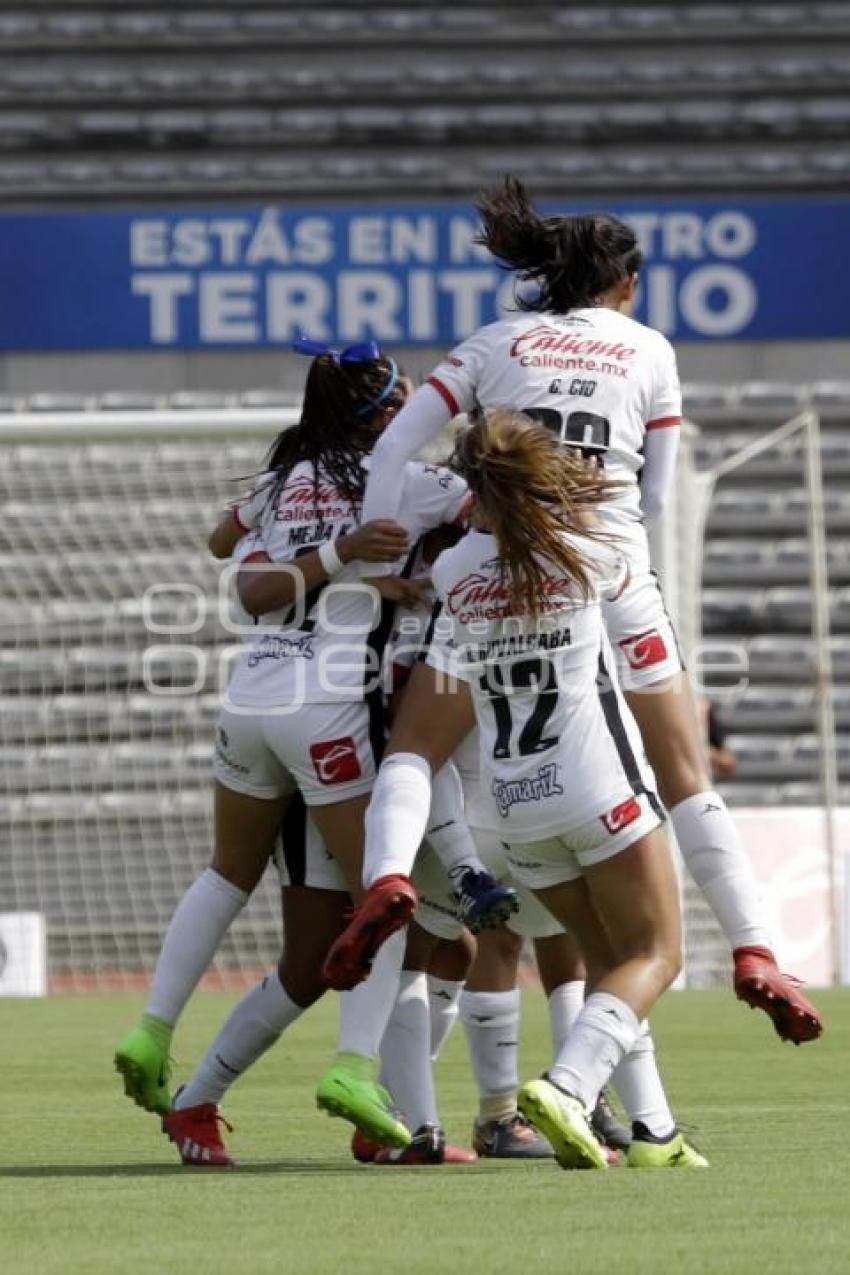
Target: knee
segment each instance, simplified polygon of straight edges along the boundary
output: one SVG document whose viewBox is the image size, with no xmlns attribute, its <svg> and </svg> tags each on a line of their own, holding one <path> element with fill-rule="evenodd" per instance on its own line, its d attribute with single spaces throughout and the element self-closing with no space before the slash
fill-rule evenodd
<svg viewBox="0 0 850 1275">
<path fill-rule="evenodd" d="M 285 954 L 278 966 L 278 975 L 285 992 L 294 1003 L 303 1009 L 307 1009 L 319 1000 L 326 990 L 318 968 L 311 970 L 299 968 L 288 963 Z"/>
</svg>

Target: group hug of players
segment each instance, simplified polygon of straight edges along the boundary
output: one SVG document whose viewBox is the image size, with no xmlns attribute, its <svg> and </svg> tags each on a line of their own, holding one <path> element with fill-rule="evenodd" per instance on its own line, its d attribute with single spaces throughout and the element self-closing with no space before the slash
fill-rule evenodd
<svg viewBox="0 0 850 1275">
<path fill-rule="evenodd" d="M 541 217 L 519 182 L 512 179 L 480 199 L 481 241 L 518 279 L 516 309 L 460 344 L 416 392 L 373 341 L 339 351 L 301 340 L 297 348 L 311 356 L 300 422 L 275 440 L 264 472 L 212 531 L 210 549 L 234 562 L 239 605 L 253 621 L 219 715 L 215 760 L 215 844 L 212 865 L 186 891 L 167 930 L 144 1016 L 118 1045 L 115 1060 L 129 1097 L 158 1115 L 186 1165 L 230 1166 L 218 1109 L 227 1090 L 329 987 L 339 992 L 339 1050 L 316 1088 L 318 1106 L 353 1123 L 355 1157 L 381 1164 L 462 1163 L 481 1157 L 553 1157 L 563 1168 L 706 1167 L 707 1159 L 683 1138 L 660 1077 L 647 1017 L 681 967 L 681 916 L 676 872 L 661 824 L 669 817 L 682 857 L 730 942 L 736 996 L 768 1014 L 780 1038 L 799 1044 L 821 1034 L 819 1013 L 775 962 L 749 860 L 722 798 L 712 788 L 687 676 L 649 557 L 645 521 L 661 515 L 674 478 L 681 405 L 674 352 L 666 338 L 630 318 L 642 260 L 634 232 L 611 214 Z M 171 1095 L 170 1041 L 177 1019 L 274 853 L 282 884 L 283 948 L 279 965 L 239 1002 L 187 1083 Z M 480 1103 L 470 1150 L 445 1144 L 434 1089 L 433 1062 L 458 1015 L 467 1032 Z M 521 1085 L 517 1070 L 519 953 L 532 939 L 552 1024 L 553 1061 L 543 1076 Z M 467 417 L 445 466 L 414 459 L 455 417 Z M 607 1101 L 613 1089 L 628 1119 L 621 1123 Z"/>
</svg>

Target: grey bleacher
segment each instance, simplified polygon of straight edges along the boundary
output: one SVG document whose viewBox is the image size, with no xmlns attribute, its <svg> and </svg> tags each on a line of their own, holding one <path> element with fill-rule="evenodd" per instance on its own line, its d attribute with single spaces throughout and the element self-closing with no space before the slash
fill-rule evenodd
<svg viewBox="0 0 850 1275">
<path fill-rule="evenodd" d="M 808 497 L 802 480 L 801 440 L 790 438 L 719 480 L 712 496 L 703 564 L 703 630 L 716 671 L 716 706 L 738 760 L 737 776 L 724 784 L 723 792 L 737 804 L 814 804 L 819 802 L 817 673 L 809 574 Z M 825 380 L 811 386 L 774 382 L 753 382 L 719 391 L 713 386 L 685 387 L 686 411 L 702 427 L 697 446 L 698 465 L 708 468 L 812 404 L 820 415 L 829 583 L 830 650 L 833 678 L 832 706 L 838 737 L 838 764 L 845 800 L 850 787 L 850 384 Z M 742 653 L 747 666 L 743 679 L 739 660 Z"/>
<path fill-rule="evenodd" d="M 842 190 L 850 173 L 850 0 L 835 4 L 708 4 L 669 0 L 654 4 L 560 5 L 406 3 L 402 0 L 371 0 L 368 5 L 220 1 L 200 8 L 188 0 L 91 7 L 20 3 L 0 13 L 0 187 L 6 199 L 85 197 L 103 201 L 187 196 L 219 187 L 244 196 L 379 193 L 461 194 L 508 168 L 521 169 L 541 193 Z M 405 170 L 412 150 L 420 163 Z"/>
</svg>

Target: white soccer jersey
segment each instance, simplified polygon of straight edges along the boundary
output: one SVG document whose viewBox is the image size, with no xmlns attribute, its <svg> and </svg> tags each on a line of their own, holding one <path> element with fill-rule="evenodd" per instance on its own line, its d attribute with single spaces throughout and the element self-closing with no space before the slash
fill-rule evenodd
<svg viewBox="0 0 850 1275">
<path fill-rule="evenodd" d="M 361 699 L 380 684 L 382 647 L 388 636 L 390 615 L 375 590 L 361 584 L 361 564 L 350 563 L 331 580 L 292 606 L 262 617 L 256 635 L 236 664 L 227 694 L 230 705 L 241 707 L 295 707 L 299 705 Z M 349 502 L 324 474 L 315 486 L 312 464 L 302 461 L 292 470 L 285 482 L 273 492 L 263 481 L 265 505 L 249 499 L 252 520 L 264 554 L 274 563 L 285 563 L 355 529 L 360 523 L 360 505 Z M 411 461 L 404 469 L 400 523 L 408 531 L 412 547 L 427 530 L 458 519 L 469 496 L 465 482 L 442 467 Z M 391 570 L 400 571 L 405 565 L 403 558 Z"/>
<path fill-rule="evenodd" d="M 681 396 L 674 352 L 666 337 L 621 313 L 605 307 L 575 309 L 568 314 L 520 313 L 484 327 L 453 350 L 428 379 L 454 413 L 506 407 L 527 413 L 550 427 L 563 442 L 602 464 L 608 476 L 629 483 L 628 489 L 606 504 L 603 511 L 633 521 L 641 518 L 637 480 L 642 467 L 645 432 L 681 424 Z"/>
<path fill-rule="evenodd" d="M 513 612 L 508 589 L 502 579 L 496 541 L 488 534 L 472 532 L 438 559 L 432 576 L 438 601 L 427 662 L 470 683 L 480 738 L 480 797 L 474 818 L 509 842 L 523 843 L 562 833 L 598 817 L 612 835 L 640 813 L 633 798 L 651 786 L 651 777 L 644 765 L 636 726 L 606 677 L 600 599 L 618 593 L 626 577 L 622 556 L 612 548 L 583 540 L 575 542 L 595 568 L 596 594 L 585 603 L 572 583 L 553 565 L 539 617 Z"/>
</svg>

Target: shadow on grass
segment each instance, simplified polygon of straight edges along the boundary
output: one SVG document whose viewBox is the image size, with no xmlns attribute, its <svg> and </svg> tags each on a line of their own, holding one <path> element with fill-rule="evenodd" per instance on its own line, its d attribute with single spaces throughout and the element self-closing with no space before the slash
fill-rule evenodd
<svg viewBox="0 0 850 1275">
<path fill-rule="evenodd" d="M 352 1162 L 342 1164 L 339 1159 L 318 1160 L 308 1159 L 283 1159 L 281 1160 L 239 1163 L 232 1171 L 175 1164 L 131 1163 L 95 1164 L 0 1165 L 0 1179 L 24 1179 L 135 1177 L 139 1178 L 171 1176 L 236 1177 L 291 1174 L 348 1177 L 359 1174 L 381 1173 L 381 1168 Z M 484 1164 L 472 1166 L 461 1166 L 465 1178 L 472 1174 L 491 1171 L 491 1166 Z M 446 1166 L 396 1166 L 417 1169 L 417 1174 L 438 1169 L 445 1175 Z"/>
</svg>

